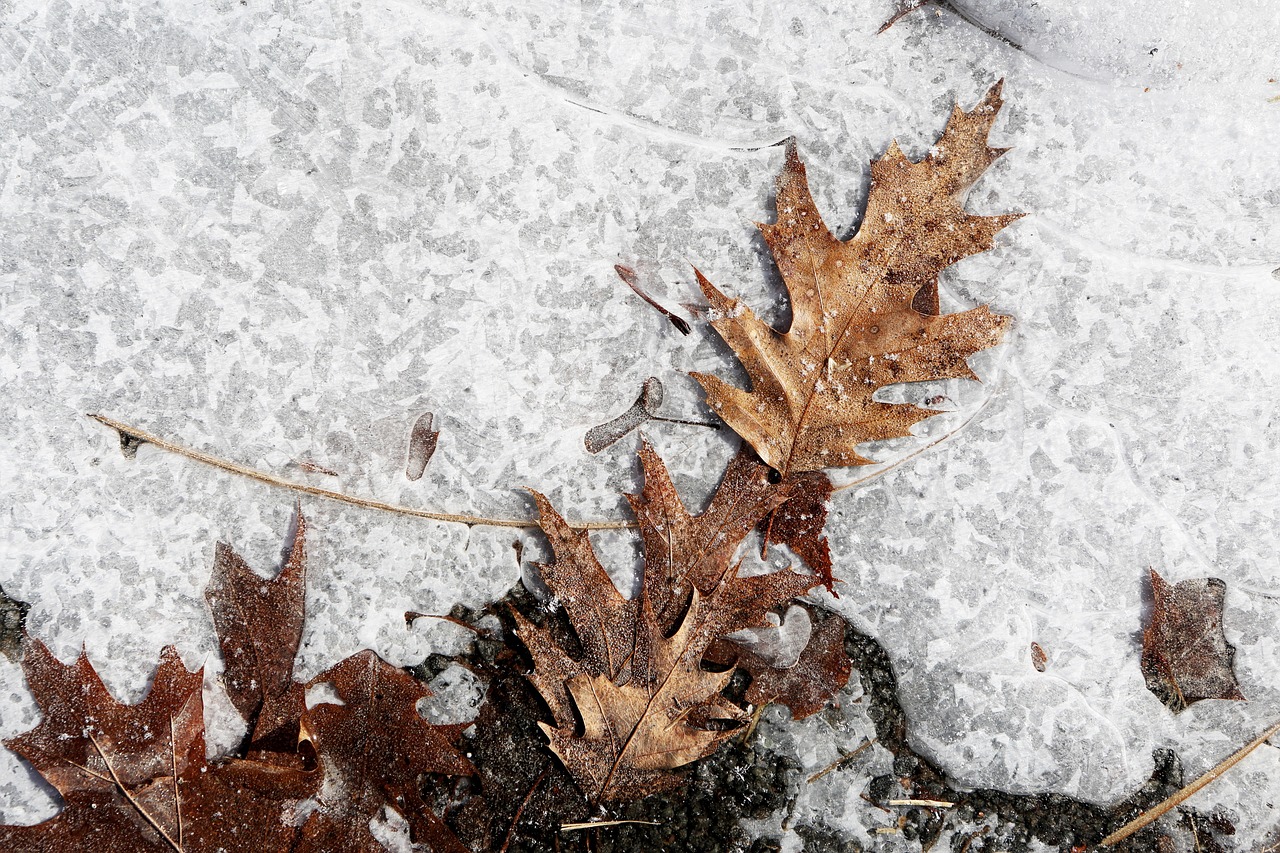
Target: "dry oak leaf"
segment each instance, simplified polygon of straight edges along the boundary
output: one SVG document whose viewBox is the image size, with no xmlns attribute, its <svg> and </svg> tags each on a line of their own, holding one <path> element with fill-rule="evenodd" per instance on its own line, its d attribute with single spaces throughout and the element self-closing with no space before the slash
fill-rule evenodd
<svg viewBox="0 0 1280 853">
<path fill-rule="evenodd" d="M 1150 620 L 1144 631 L 1141 667 L 1149 690 L 1175 713 L 1202 699 L 1244 700 L 1233 671 L 1234 648 L 1227 643 L 1223 628 L 1224 581 L 1216 578 L 1188 579 L 1171 586 L 1153 568 L 1150 572 L 1153 600 Z"/>
<path fill-rule="evenodd" d="M 302 685 L 293 679 L 293 666 L 302 635 L 305 612 L 306 559 L 305 548 L 306 519 L 298 511 L 288 557 L 279 574 L 270 581 L 259 576 L 225 542 L 217 545 L 212 577 L 205 591 L 224 661 L 222 683 L 232 703 L 249 724 L 251 747 L 291 751 L 297 742 L 298 719 L 304 707 Z"/>
<path fill-rule="evenodd" d="M 412 841 L 438 853 L 466 853 L 466 849 L 422 799 L 419 778 L 426 774 L 475 775 L 475 767 L 454 745 L 466 725 L 438 726 L 427 723 L 416 708 L 419 701 L 432 695 L 425 685 L 370 651 L 362 651 L 315 677 L 308 685 L 330 684 L 342 704 L 322 702 L 305 711 L 301 722 L 302 736 L 313 744 L 325 781 L 316 808 L 301 829 L 302 840 L 294 853 L 343 853 L 384 849 L 370 831 L 370 823 L 389 806 L 408 820 Z"/>
<path fill-rule="evenodd" d="M 295 830 L 290 822 L 295 804 L 313 793 L 313 776 L 295 769 L 242 760 L 207 763 L 204 733 L 202 693 L 203 671 L 187 672 L 173 646 L 165 649 L 148 695 L 136 705 L 121 704 L 111 696 L 83 652 L 73 665 L 62 665 L 39 640 L 26 640 L 23 669 L 44 717 L 36 728 L 4 743 L 31 763 L 61 794 L 64 806 L 58 815 L 35 826 L 0 826 L 0 850 L 65 852 L 146 851 L 288 850 Z"/>
<path fill-rule="evenodd" d="M 720 695 L 732 672 L 709 672 L 701 665 L 712 642 L 733 631 L 767 624 L 765 614 L 813 588 L 820 579 L 786 570 L 739 578 L 734 553 L 748 531 L 792 494 L 785 481 L 770 489 L 765 468 L 757 462 L 752 477 L 744 464 L 730 470 L 704 513 L 693 517 L 683 508 L 658 455 L 646 443 L 640 452 L 646 480 L 643 494 L 630 496 L 646 551 L 640 595 L 630 601 L 620 594 L 597 559 L 586 532 L 570 528 L 542 495 L 535 493 L 541 525 L 551 545 L 555 560 L 540 567 L 544 581 L 561 603 L 582 648 L 577 657 L 556 643 L 550 630 L 514 612 L 518 633 L 535 662 L 529 679 L 547 703 L 555 722 L 541 725 L 555 753 L 590 800 L 632 799 L 676 786 L 682 777 L 669 771 L 711 754 L 732 732 L 725 722 L 741 720 L 744 711 Z"/>
<path fill-rule="evenodd" d="M 781 474 L 872 463 L 855 450 L 860 443 L 909 436 L 912 425 L 937 413 L 911 404 L 876 402 L 874 393 L 887 385 L 953 378 L 977 379 L 966 358 L 999 343 L 1012 320 L 985 307 L 939 316 L 937 285 L 939 271 L 963 258 L 992 248 L 994 235 L 1022 215 L 977 216 L 962 207 L 967 190 L 1006 149 L 988 147 L 987 136 L 1002 103 L 998 81 L 970 113 L 955 108 L 939 141 L 921 162 L 911 162 L 894 141 L 885 155 L 871 165 L 871 183 L 865 214 L 855 237 L 841 242 L 826 227 L 810 194 L 805 169 L 792 142 L 787 148 L 785 166 L 776 183 L 777 223 L 758 225 L 790 293 L 792 320 L 787 332 L 774 329 L 738 300 L 727 297 L 698 271 L 696 276 L 714 314 L 712 325 L 736 353 L 751 382 L 751 391 L 736 388 L 713 376 L 695 373 L 713 410 Z"/>
</svg>

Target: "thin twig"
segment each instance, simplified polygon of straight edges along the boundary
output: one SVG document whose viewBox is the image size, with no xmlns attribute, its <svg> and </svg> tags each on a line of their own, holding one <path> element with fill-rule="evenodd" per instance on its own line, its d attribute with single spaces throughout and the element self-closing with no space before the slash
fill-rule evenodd
<svg viewBox="0 0 1280 853">
<path fill-rule="evenodd" d="M 517 825 L 522 815 L 524 810 L 530 801 L 534 793 L 547 774 L 550 768 L 545 768 L 535 781 L 516 811 L 499 853 L 506 853 L 515 831 Z"/>
<path fill-rule="evenodd" d="M 954 802 L 926 799 L 897 799 L 888 801 L 888 805 L 893 806 L 917 806 L 941 809 L 947 809 L 952 808 L 956 805 Z"/>
<path fill-rule="evenodd" d="M 1100 846 L 1111 846 L 1122 841 L 1145 827 L 1179 805 L 1207 785 L 1214 781 L 1270 738 L 1280 731 L 1280 722 L 1277 722 L 1252 741 L 1207 772 L 1156 806 L 1145 812 L 1102 840 Z"/>
<path fill-rule="evenodd" d="M 266 484 L 351 505 L 432 520 L 465 524 L 469 526 L 486 526 L 530 528 L 539 526 L 535 520 L 493 518 L 461 514 L 435 512 L 358 497 L 331 490 L 295 482 L 171 442 L 98 413 L 88 413 L 87 416 L 129 438 L 154 445 L 161 449 L 231 473 L 237 474 Z M 583 530 L 628 529 L 636 527 L 631 521 L 573 522 L 571 528 Z"/>
<path fill-rule="evenodd" d="M 668 418 L 662 416 L 650 415 L 649 420 L 654 421 L 682 425 L 698 426 L 718 430 L 722 427 L 719 423 Z"/>
<path fill-rule="evenodd" d="M 88 736 L 103 760 L 115 784 L 141 816 L 160 833 L 163 838 L 179 853 L 183 853 L 182 848 L 165 830 L 137 801 L 128 789 L 119 778 L 110 761 L 91 731 Z"/>
<path fill-rule="evenodd" d="M 641 820 L 636 819 L 626 820 L 616 820 L 574 823 L 563 824 L 559 829 L 563 832 L 567 832 L 631 824 L 635 824 L 657 826 L 661 824 L 657 821 Z"/>
<path fill-rule="evenodd" d="M 824 768 L 808 778 L 807 783 L 811 784 L 820 778 L 832 772 L 837 769 L 842 765 L 850 761 L 875 743 L 876 739 L 866 740 L 853 751 L 844 755 Z"/>
<path fill-rule="evenodd" d="M 99 773 L 86 766 L 64 758 L 64 762 L 78 769 L 92 777 L 108 783 L 113 783 L 111 777 Z"/>
</svg>

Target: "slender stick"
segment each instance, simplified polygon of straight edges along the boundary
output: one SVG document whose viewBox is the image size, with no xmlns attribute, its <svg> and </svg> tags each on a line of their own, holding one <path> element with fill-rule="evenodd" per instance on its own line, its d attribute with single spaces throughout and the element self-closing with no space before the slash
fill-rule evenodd
<svg viewBox="0 0 1280 853">
<path fill-rule="evenodd" d="M 877 35 L 882 34 L 895 24 L 897 21 L 911 12 L 928 4 L 931 0 L 920 0 L 904 7 L 899 10 L 877 30 Z"/>
<path fill-rule="evenodd" d="M 634 819 L 629 819 L 627 820 L 614 820 L 563 824 L 560 828 L 562 832 L 568 832 L 632 824 L 649 825 L 656 826 L 661 825 L 656 821 Z"/>
<path fill-rule="evenodd" d="M 1277 722 L 1248 744 L 1161 803 L 1145 812 L 1102 840 L 1099 846 L 1108 847 L 1120 842 L 1142 829 L 1176 807 L 1230 769 L 1280 730 L 1280 722 Z"/>
<path fill-rule="evenodd" d="M 165 840 L 179 853 L 183 853 L 182 848 L 137 801 L 119 778 L 110 761 L 91 731 L 88 736 L 106 765 L 114 783 L 143 818 L 158 831 Z"/>
<path fill-rule="evenodd" d="M 708 422 L 676 419 L 653 415 L 651 415 L 648 420 L 667 423 L 706 427 L 715 430 L 720 430 L 720 424 Z"/>
<path fill-rule="evenodd" d="M 750 719 L 749 723 L 739 741 L 744 744 L 748 742 L 759 724 L 762 714 L 768 703 L 767 701 L 757 705 Z"/>
<path fill-rule="evenodd" d="M 419 618 L 426 618 L 435 619 L 451 623 L 468 630 L 482 637 L 489 636 L 488 632 L 459 618 L 448 615 L 444 615 L 424 613 L 416 611 L 406 611 L 405 614 L 406 623 L 410 625 Z"/>
<path fill-rule="evenodd" d="M 432 520 L 465 524 L 469 526 L 487 526 L 525 528 L 538 527 L 535 520 L 493 518 L 461 514 L 436 512 L 362 498 L 289 480 L 174 443 L 98 413 L 88 413 L 87 416 L 133 440 L 154 445 L 161 449 L 225 471 L 243 476 L 270 485 L 351 505 Z M 636 527 L 634 523 L 618 521 L 596 521 L 570 524 L 571 528 L 583 530 L 627 529 Z"/>
</svg>

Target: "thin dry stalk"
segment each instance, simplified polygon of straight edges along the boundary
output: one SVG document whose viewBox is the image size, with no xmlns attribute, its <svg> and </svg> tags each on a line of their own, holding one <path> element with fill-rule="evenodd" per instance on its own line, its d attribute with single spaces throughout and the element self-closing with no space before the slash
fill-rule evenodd
<svg viewBox="0 0 1280 853">
<path fill-rule="evenodd" d="M 114 430 L 125 438 L 137 442 L 152 444 L 161 449 L 225 471 L 243 476 L 265 484 L 368 509 L 372 509 L 437 521 L 459 523 L 471 526 L 488 526 L 526 528 L 538 527 L 535 520 L 492 518 L 472 515 L 436 512 L 362 498 L 331 490 L 298 483 L 193 449 L 174 443 L 98 413 L 88 413 L 87 416 Z M 635 528 L 634 523 L 618 521 L 577 522 L 569 526 L 576 529 L 597 530 Z"/>
<path fill-rule="evenodd" d="M 563 824 L 560 828 L 562 832 L 568 832 L 631 824 L 658 826 L 659 822 L 653 821 L 633 819 L 631 820 L 615 820 L 575 823 Z"/>
<path fill-rule="evenodd" d="M 1105 847 L 1114 845 L 1136 833 L 1179 805 L 1200 790 L 1218 778 L 1247 756 L 1280 730 L 1280 722 L 1277 722 L 1251 742 L 1161 803 L 1145 812 L 1102 840 L 1099 845 Z"/>
<path fill-rule="evenodd" d="M 110 761 L 91 731 L 89 737 L 110 773 L 113 782 L 139 814 L 179 853 L 183 853 L 183 849 L 165 830 L 137 801 L 120 779 Z"/>
<path fill-rule="evenodd" d="M 920 0 L 904 7 L 899 10 L 878 29 L 877 35 L 882 34 L 890 28 L 899 20 L 911 12 L 928 4 L 931 0 Z"/>
<path fill-rule="evenodd" d="M 953 808 L 956 804 L 951 802 L 927 799 L 896 799 L 888 801 L 888 805 L 893 806 L 913 806 L 926 807 L 940 809 L 946 809 Z"/>
<path fill-rule="evenodd" d="M 748 725 L 741 736 L 740 742 L 744 744 L 748 742 L 753 734 L 758 725 L 765 707 L 767 703 L 760 703 L 754 710 Z"/>
</svg>

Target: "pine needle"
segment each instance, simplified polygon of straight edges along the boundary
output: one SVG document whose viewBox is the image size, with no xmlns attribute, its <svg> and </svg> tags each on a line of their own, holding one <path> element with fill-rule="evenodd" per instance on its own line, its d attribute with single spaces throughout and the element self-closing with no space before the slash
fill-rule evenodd
<svg viewBox="0 0 1280 853">
<path fill-rule="evenodd" d="M 1114 845 L 1136 833 L 1179 805 L 1200 790 L 1218 778 L 1274 735 L 1280 731 L 1280 722 L 1277 722 L 1251 742 L 1161 803 L 1145 812 L 1102 840 L 1099 845 L 1105 847 Z"/>
</svg>

